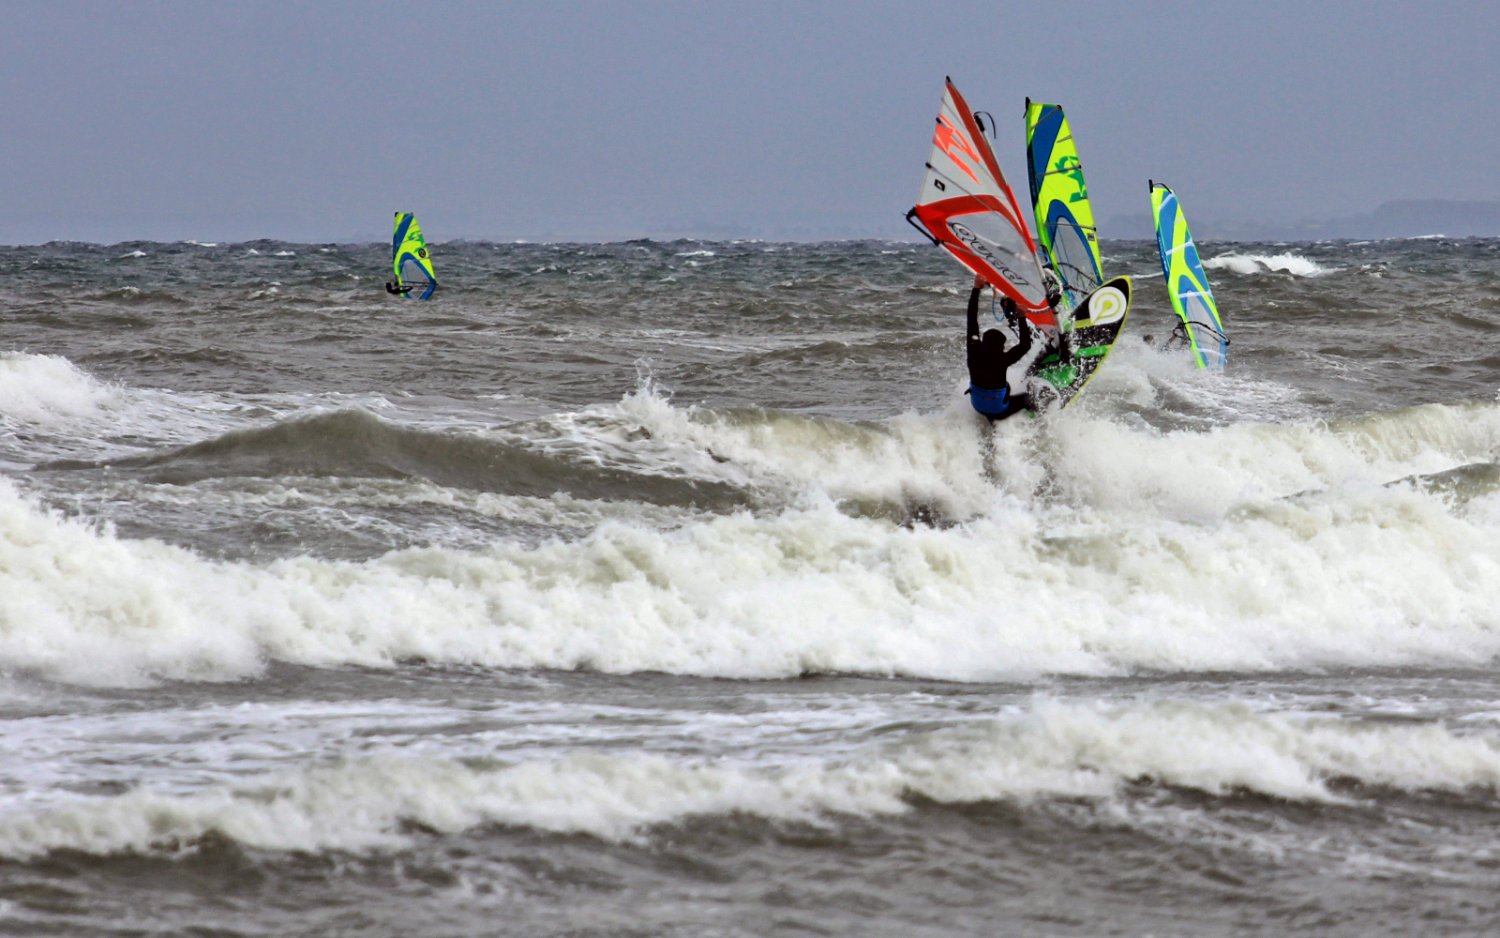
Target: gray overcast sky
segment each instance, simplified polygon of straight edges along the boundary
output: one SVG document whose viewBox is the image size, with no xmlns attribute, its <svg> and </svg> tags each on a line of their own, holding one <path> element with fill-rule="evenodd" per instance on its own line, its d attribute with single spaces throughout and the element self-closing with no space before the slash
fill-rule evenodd
<svg viewBox="0 0 1500 938">
<path fill-rule="evenodd" d="M 431 238 L 586 240 L 683 234 L 710 236 L 915 238 L 900 217 L 915 198 L 945 75 L 1001 124 L 995 151 L 1019 196 L 1025 199 L 1023 97 L 1064 104 L 1077 137 L 1104 238 L 1112 215 L 1148 215 L 1147 177 L 1169 182 L 1182 196 L 1198 237 L 1211 236 L 1214 221 L 1287 220 L 1361 214 L 1392 198 L 1499 199 L 1500 3 L 1272 0 L 1251 3 L 1005 2 L 561 2 L 3 2 L 0 159 L 6 169 L 0 243 L 32 243 L 53 239 L 343 240 L 387 237 L 393 209 L 416 210 Z"/>
</svg>

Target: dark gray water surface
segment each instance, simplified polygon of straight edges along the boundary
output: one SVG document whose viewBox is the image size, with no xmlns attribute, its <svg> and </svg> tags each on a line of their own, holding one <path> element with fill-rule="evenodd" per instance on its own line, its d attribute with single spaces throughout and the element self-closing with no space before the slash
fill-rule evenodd
<svg viewBox="0 0 1500 938">
<path fill-rule="evenodd" d="M 896 243 L 433 244 L 442 290 L 430 304 L 387 297 L 382 245 L 151 243 L 0 248 L 8 275 L 0 350 L 0 933 L 34 935 L 1472 935 L 1500 923 L 1500 241 L 1201 245 L 1231 340 L 1229 370 L 1213 375 L 1143 342 L 1173 325 L 1152 244 L 1106 243 L 1106 269 L 1135 276 L 1135 304 L 1118 347 L 1075 407 L 986 429 L 963 398 L 962 316 L 968 277 L 934 248 Z"/>
</svg>

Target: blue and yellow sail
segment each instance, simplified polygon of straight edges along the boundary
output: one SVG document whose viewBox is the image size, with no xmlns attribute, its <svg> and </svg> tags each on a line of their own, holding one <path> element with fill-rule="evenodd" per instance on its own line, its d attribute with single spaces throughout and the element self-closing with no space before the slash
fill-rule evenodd
<svg viewBox="0 0 1500 938">
<path fill-rule="evenodd" d="M 1228 341 L 1197 249 L 1176 195 L 1169 187 L 1150 181 L 1149 185 L 1154 223 L 1163 271 L 1173 307 L 1182 320 L 1181 330 L 1185 333 L 1199 368 L 1223 368 L 1227 360 Z"/>
<path fill-rule="evenodd" d="M 1066 117 L 1060 105 L 1032 102 L 1028 97 L 1026 105 L 1027 166 L 1033 205 L 1038 228 L 1038 240 L 1058 280 L 1063 297 L 1060 309 L 1074 309 L 1104 281 L 1096 229 L 1080 158 Z"/>
<path fill-rule="evenodd" d="M 393 292 L 409 298 L 420 287 L 417 299 L 429 300 L 437 287 L 438 283 L 422 230 L 413 213 L 395 212 L 392 244 L 392 260 L 395 279 Z"/>
</svg>

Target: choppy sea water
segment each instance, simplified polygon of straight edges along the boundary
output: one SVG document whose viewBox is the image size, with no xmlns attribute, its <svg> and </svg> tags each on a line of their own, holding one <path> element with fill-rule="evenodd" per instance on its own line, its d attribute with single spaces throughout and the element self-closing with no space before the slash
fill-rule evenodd
<svg viewBox="0 0 1500 938">
<path fill-rule="evenodd" d="M 1118 348 L 1072 408 L 1000 424 L 992 442 L 961 394 L 965 274 L 932 247 L 895 243 L 433 244 L 443 288 L 430 304 L 387 297 L 382 245 L 138 243 L 5 248 L 0 353 L 0 933 L 36 935 L 1467 935 L 1496 928 L 1500 912 L 1500 241 L 1435 240 L 1201 246 L 1233 344 L 1223 375 L 1142 341 L 1173 324 L 1152 244 L 1106 243 L 1107 271 L 1136 277 L 1136 300 Z"/>
</svg>

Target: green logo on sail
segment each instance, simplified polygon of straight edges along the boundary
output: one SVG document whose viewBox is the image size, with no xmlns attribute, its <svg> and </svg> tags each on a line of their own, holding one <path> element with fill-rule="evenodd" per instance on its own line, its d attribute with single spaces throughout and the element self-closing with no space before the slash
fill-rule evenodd
<svg viewBox="0 0 1500 938">
<path fill-rule="evenodd" d="M 1068 201 L 1072 203 L 1086 201 L 1088 197 L 1080 160 L 1075 155 L 1066 155 L 1059 158 L 1054 167 L 1055 171 L 1071 179 L 1078 188 L 1077 192 L 1070 195 Z"/>
</svg>

